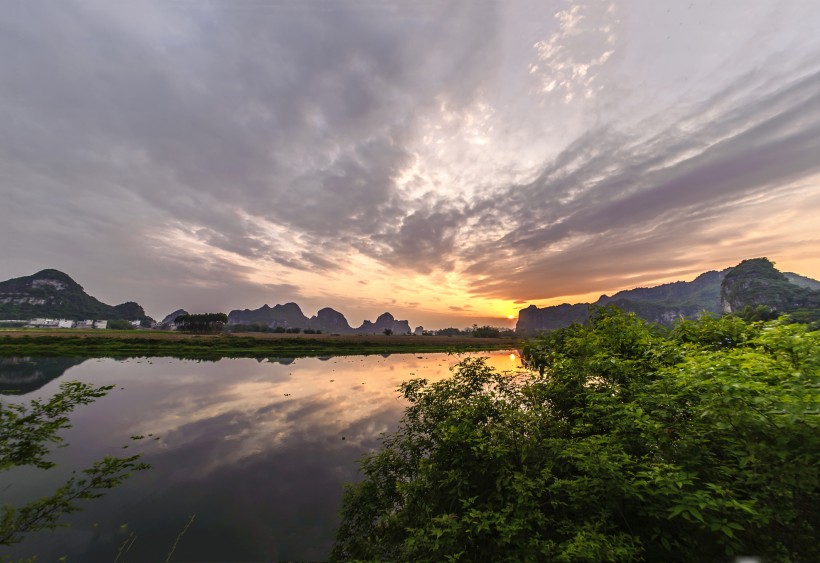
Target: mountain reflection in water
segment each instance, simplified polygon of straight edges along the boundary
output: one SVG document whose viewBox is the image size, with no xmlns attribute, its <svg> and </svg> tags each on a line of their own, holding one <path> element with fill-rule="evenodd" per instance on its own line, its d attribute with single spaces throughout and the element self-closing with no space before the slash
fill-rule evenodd
<svg viewBox="0 0 820 563">
<path fill-rule="evenodd" d="M 68 358 L 60 357 L 44 358 L 22 357 L 0 357 L 0 395 L 21 395 L 35 391 L 49 382 L 61 376 L 70 368 L 87 361 L 83 358 Z"/>
<path fill-rule="evenodd" d="M 402 382 L 419 376 L 433 381 L 447 376 L 461 357 L 442 354 L 301 358 L 291 362 L 232 359 L 203 362 L 157 358 L 125 360 L 90 360 L 71 368 L 67 377 L 97 384 L 117 384 L 117 388 L 93 404 L 79 408 L 72 418 L 73 428 L 65 434 L 70 446 L 53 452 L 58 468 L 45 472 L 19 468 L 0 474 L 4 502 L 21 503 L 52 491 L 69 473 L 106 454 L 120 455 L 124 444 L 131 444 L 129 451 L 143 451 L 152 469 L 135 475 L 103 498 L 86 503 L 84 511 L 70 516 L 71 529 L 30 535 L 23 543 L 6 550 L 13 557 L 37 556 L 46 562 L 67 554 L 69 561 L 113 561 L 125 541 L 134 536 L 126 561 L 164 560 L 181 530 L 195 513 L 196 517 L 174 552 L 174 561 L 241 561 L 326 560 L 338 521 L 337 515 L 343 484 L 357 479 L 357 459 L 379 445 L 379 434 L 394 430 L 405 406 L 396 389 Z M 508 351 L 482 353 L 501 371 L 519 368 L 518 356 Z M 18 400 L 54 394 L 61 379 L 57 379 Z M 134 444 L 130 435 L 154 435 Z"/>
</svg>

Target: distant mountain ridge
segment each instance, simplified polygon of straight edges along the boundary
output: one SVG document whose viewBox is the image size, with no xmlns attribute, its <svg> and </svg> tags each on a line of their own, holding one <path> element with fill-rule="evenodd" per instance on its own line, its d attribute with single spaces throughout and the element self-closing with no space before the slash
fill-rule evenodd
<svg viewBox="0 0 820 563">
<path fill-rule="evenodd" d="M 762 306 L 774 312 L 790 312 L 804 309 L 811 310 L 820 307 L 820 282 L 794 273 L 780 273 L 766 257 L 743 261 L 735 267 L 722 270 L 705 272 L 690 282 L 680 281 L 647 288 L 638 288 L 621 291 L 612 296 L 602 295 L 595 303 L 567 304 L 542 308 L 532 305 L 520 311 L 515 331 L 521 334 L 532 334 L 540 331 L 561 328 L 576 322 L 584 323 L 588 318 L 591 305 L 601 306 L 612 304 L 625 311 L 634 313 L 645 320 L 669 326 L 679 317 L 695 317 L 705 311 L 717 314 L 742 311 L 746 307 Z"/>
<path fill-rule="evenodd" d="M 83 287 L 65 273 L 55 269 L 44 269 L 30 276 L 15 278 L 0 282 L 0 320 L 28 320 L 42 318 L 74 320 L 106 320 L 153 321 L 138 303 L 129 301 L 115 306 L 106 304 L 86 293 Z M 373 322 L 366 320 L 360 327 L 352 328 L 342 313 L 328 307 L 321 309 L 311 318 L 306 317 L 299 306 L 293 302 L 271 307 L 266 305 L 255 310 L 234 310 L 229 313 L 229 324 L 248 324 L 259 323 L 274 328 L 278 327 L 320 330 L 324 332 L 346 334 L 377 334 L 389 330 L 396 334 L 411 333 L 411 328 L 408 320 L 397 320 L 388 312 L 382 314 Z M 164 318 L 159 325 L 171 325 L 176 317 L 187 312 L 183 309 L 178 309 Z"/>
<path fill-rule="evenodd" d="M 525 335 L 564 327 L 576 322 L 584 322 L 588 319 L 590 305 L 615 305 L 650 322 L 671 325 L 678 317 L 694 317 L 705 311 L 713 313 L 748 313 L 753 309 L 757 315 L 788 313 L 802 322 L 820 323 L 820 281 L 789 272 L 780 272 L 766 257 L 745 260 L 733 268 L 706 272 L 689 282 L 682 281 L 651 287 L 620 291 L 611 296 L 603 295 L 594 303 L 568 304 L 542 308 L 532 305 L 520 311 L 515 331 Z M 31 275 L 0 282 L 0 320 L 26 320 L 38 318 L 77 320 L 110 320 L 153 321 L 136 302 L 127 302 L 114 306 L 106 304 L 87 294 L 81 286 L 66 274 L 54 269 L 46 269 Z M 351 334 L 380 334 L 387 330 L 395 334 L 412 333 L 409 321 L 396 319 L 386 311 L 374 321 L 365 320 L 360 327 L 352 328 L 343 314 L 327 306 L 308 319 L 297 303 L 289 302 L 271 307 L 266 304 L 258 309 L 232 310 L 228 316 L 228 324 L 262 324 L 272 328 L 281 327 L 320 330 L 328 333 Z M 185 311 L 180 308 L 163 321 L 168 324 Z"/>
<path fill-rule="evenodd" d="M 128 302 L 114 306 L 108 305 L 87 294 L 81 286 L 65 273 L 54 269 L 46 269 L 32 275 L 11 279 L 0 283 L 0 319 L 14 319 L 55 318 L 71 320 L 105 320 L 120 319 L 136 321 L 151 321 L 141 306 L 134 302 Z"/>
<path fill-rule="evenodd" d="M 266 304 L 256 310 L 232 310 L 228 315 L 228 325 L 259 323 L 272 328 L 280 327 L 319 330 L 323 332 L 345 334 L 379 334 L 389 329 L 393 334 L 403 334 L 411 332 L 408 320 L 396 320 L 391 313 L 386 312 L 379 316 L 375 322 L 365 320 L 361 326 L 356 328 L 352 328 L 343 314 L 328 307 L 319 310 L 316 315 L 309 318 L 304 314 L 298 304 L 290 302 L 283 304 L 278 304 L 272 307 Z"/>
</svg>

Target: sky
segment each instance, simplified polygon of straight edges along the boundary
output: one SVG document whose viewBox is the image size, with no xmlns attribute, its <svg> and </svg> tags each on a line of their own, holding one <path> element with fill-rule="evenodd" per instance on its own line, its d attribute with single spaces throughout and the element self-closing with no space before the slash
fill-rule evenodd
<svg viewBox="0 0 820 563">
<path fill-rule="evenodd" d="M 138 302 L 156 319 L 182 307 L 191 312 L 227 311 L 296 301 L 309 317 L 326 305 L 344 313 L 353 326 L 387 311 L 417 327 L 512 326 L 520 308 L 590 301 L 619 290 L 693 278 L 704 271 L 729 267 L 747 258 L 767 256 L 781 269 L 820 279 L 820 33 L 820 1 L 801 0 L 725 2 L 589 1 L 174 0 L 121 3 L 104 0 L 0 0 L 0 279 L 24 276 L 48 267 L 64 271 L 105 303 Z"/>
</svg>

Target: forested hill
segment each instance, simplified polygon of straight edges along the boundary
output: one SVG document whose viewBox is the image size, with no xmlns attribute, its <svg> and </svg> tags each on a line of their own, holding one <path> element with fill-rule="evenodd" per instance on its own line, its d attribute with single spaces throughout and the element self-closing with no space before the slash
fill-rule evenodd
<svg viewBox="0 0 820 563">
<path fill-rule="evenodd" d="M 87 294 L 81 286 L 65 273 L 54 269 L 46 269 L 29 276 L 11 279 L 0 283 L 0 319 L 11 320 L 25 320 L 37 318 L 55 318 L 73 320 L 117 319 L 134 320 L 151 320 L 136 302 L 128 302 L 113 306 L 106 304 Z"/>
<path fill-rule="evenodd" d="M 812 320 L 818 307 L 820 282 L 794 273 L 781 273 L 766 257 L 743 261 L 733 268 L 703 273 L 689 283 L 681 281 L 652 287 L 621 291 L 611 296 L 603 295 L 595 303 L 567 304 L 542 308 L 532 305 L 520 311 L 516 331 L 525 334 L 565 327 L 575 322 L 584 322 L 588 319 L 590 305 L 615 305 L 624 311 L 631 312 L 648 321 L 670 326 L 678 317 L 694 317 L 705 311 L 717 314 L 755 310 L 758 316 L 768 317 L 787 312 L 794 312 L 803 320 Z"/>
<path fill-rule="evenodd" d="M 816 281 L 793 274 L 785 274 L 776 269 L 773 263 L 763 257 L 744 261 L 726 274 L 721 286 L 721 304 L 723 312 L 743 313 L 748 316 L 755 315 L 761 319 L 781 313 L 790 313 L 799 320 L 812 321 L 820 318 L 820 290 Z M 798 283 L 792 282 L 797 278 Z"/>
</svg>

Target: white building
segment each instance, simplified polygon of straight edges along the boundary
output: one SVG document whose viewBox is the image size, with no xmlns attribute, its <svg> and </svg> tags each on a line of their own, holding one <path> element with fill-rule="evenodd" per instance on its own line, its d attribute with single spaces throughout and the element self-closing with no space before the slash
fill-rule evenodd
<svg viewBox="0 0 820 563">
<path fill-rule="evenodd" d="M 93 328 L 98 329 L 106 329 L 107 327 L 107 320 L 98 320 L 93 322 Z"/>
<path fill-rule="evenodd" d="M 74 323 L 70 320 L 63 319 L 59 319 L 58 322 L 58 328 L 73 328 Z"/>
<path fill-rule="evenodd" d="M 29 326 L 40 328 L 57 328 L 59 323 L 58 319 L 37 318 L 29 320 Z"/>
</svg>

